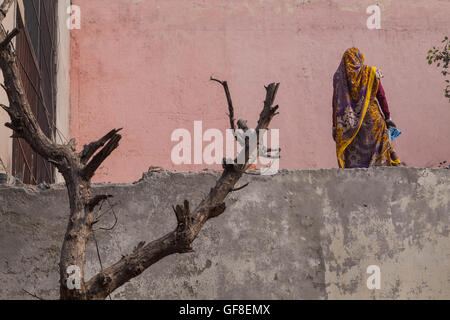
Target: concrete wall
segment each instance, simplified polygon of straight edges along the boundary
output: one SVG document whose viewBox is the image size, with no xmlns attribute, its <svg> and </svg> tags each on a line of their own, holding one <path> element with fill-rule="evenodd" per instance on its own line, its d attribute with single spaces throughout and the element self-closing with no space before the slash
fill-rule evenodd
<svg viewBox="0 0 450 320">
<path fill-rule="evenodd" d="M 193 120 L 202 120 L 205 128 L 227 129 L 226 102 L 222 89 L 216 84 L 208 81 L 211 75 L 228 80 L 236 109 L 236 116 L 248 119 L 254 128 L 264 95 L 264 85 L 274 81 L 282 82 L 277 99 L 282 111 L 270 127 L 280 129 L 280 141 L 283 154 L 280 164 L 282 168 L 295 169 L 337 167 L 334 142 L 331 137 L 331 113 L 332 79 L 345 49 L 356 45 L 366 54 L 366 63 L 381 68 L 385 76 L 383 83 L 395 122 L 405 133 L 395 143 L 400 158 L 410 166 L 429 167 L 450 159 L 450 148 L 446 148 L 450 134 L 450 112 L 448 100 L 443 97 L 444 80 L 437 67 L 428 65 L 425 58 L 429 49 L 440 42 L 450 29 L 450 1 L 433 0 L 197 0 L 72 0 L 81 7 L 81 30 L 72 30 L 71 136 L 78 139 L 81 145 L 101 136 L 114 127 L 124 127 L 122 144 L 104 164 L 95 179 L 104 182 L 130 182 L 139 178 L 141 172 L 153 164 L 171 170 L 201 170 L 206 165 L 174 166 L 169 153 L 176 143 L 169 140 L 174 129 L 183 128 L 193 131 Z M 381 30 L 369 30 L 366 25 L 368 6 L 379 3 L 381 10 Z"/>
<path fill-rule="evenodd" d="M 245 177 L 244 181 L 251 181 L 250 186 L 230 196 L 226 201 L 228 209 L 224 215 L 208 223 L 194 244 L 195 253 L 167 257 L 113 294 L 113 299 L 368 299 L 411 299 L 450 298 L 450 170 L 438 169 L 375 168 L 355 170 L 284 171 L 273 177 Z M 58 297 L 58 265 L 60 249 L 67 221 L 67 197 L 63 186 L 55 186 L 45 191 L 19 187 L 0 187 L 0 299 L 29 298 L 22 289 L 48 299 Z M 96 236 L 104 266 L 108 266 L 130 251 L 141 240 L 150 241 L 172 230 L 176 224 L 171 206 L 190 198 L 193 207 L 213 184 L 217 176 L 217 172 L 205 171 L 196 173 L 175 173 L 167 172 L 147 174 L 136 184 L 97 185 L 94 191 L 112 194 L 119 223 L 113 232 L 97 231 Z M 366 272 L 369 265 L 378 265 L 381 269 L 381 290 L 367 290 L 366 281 L 369 276 Z M 100 270 L 94 243 L 90 242 L 87 255 L 87 277 Z M 107 215 L 103 226 L 111 226 L 112 218 Z"/>
</svg>

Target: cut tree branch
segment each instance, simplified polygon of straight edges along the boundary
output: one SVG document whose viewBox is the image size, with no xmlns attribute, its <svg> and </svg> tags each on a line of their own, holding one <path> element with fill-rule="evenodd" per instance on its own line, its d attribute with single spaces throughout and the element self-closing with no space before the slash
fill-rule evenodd
<svg viewBox="0 0 450 320">
<path fill-rule="evenodd" d="M 97 195 L 91 199 L 88 204 L 88 209 L 91 211 L 93 211 L 98 204 L 100 204 L 100 202 L 105 201 L 109 198 L 114 197 L 111 195 Z"/>
<path fill-rule="evenodd" d="M 231 96 L 227 82 L 228 81 L 222 81 L 211 77 L 210 80 L 213 81 L 220 83 L 223 87 L 225 92 L 228 105 L 228 111 L 229 111 L 228 115 L 230 123 L 230 128 L 233 130 L 235 130 L 235 128 L 234 109 L 232 101 Z"/>
<path fill-rule="evenodd" d="M 104 146 L 106 142 L 107 142 L 115 136 L 118 132 L 122 130 L 122 128 L 118 129 L 114 129 L 98 140 L 90 143 L 87 145 L 85 145 L 80 155 L 81 161 L 84 165 L 91 158 L 98 149 Z"/>
<path fill-rule="evenodd" d="M 175 230 L 156 240 L 144 245 L 143 242 L 130 254 L 122 257 L 122 259 L 93 277 L 86 283 L 87 299 L 104 299 L 115 290 L 133 278 L 139 275 L 150 266 L 167 256 L 176 253 L 187 253 L 193 251 L 192 245 L 207 220 L 220 216 L 226 209 L 224 201 L 229 193 L 243 189 L 248 183 L 238 188 L 234 187 L 250 165 L 248 154 L 245 158 L 245 163 L 239 164 L 236 158 L 230 165 L 225 162 L 222 174 L 208 194 L 193 211 L 191 211 L 189 201 L 185 200 L 182 206 L 178 205 L 173 207 L 177 223 Z M 279 85 L 273 83 L 266 87 L 266 97 L 257 128 L 267 129 L 278 107 L 272 107 Z M 252 149 L 258 146 L 250 146 L 247 139 L 243 152 L 249 154 L 257 150 Z M 235 113 L 230 98 L 227 93 L 228 106 L 230 115 Z M 248 129 L 245 121 L 239 120 L 240 127 L 247 131 Z M 210 79 L 221 84 L 226 88 L 226 82 L 215 79 Z M 234 120 L 230 117 L 230 125 L 234 126 Z"/>
<path fill-rule="evenodd" d="M 118 146 L 122 136 L 117 133 L 120 130 L 112 130 L 116 131 L 108 137 L 108 141 L 106 145 L 99 151 L 85 167 L 82 171 L 82 175 L 85 180 L 90 180 L 95 173 L 98 168 L 104 161 Z"/>
<path fill-rule="evenodd" d="M 243 189 L 249 185 L 249 183 L 247 183 L 245 184 L 240 187 L 232 189 L 231 192 L 235 192 L 239 191 Z"/>
</svg>

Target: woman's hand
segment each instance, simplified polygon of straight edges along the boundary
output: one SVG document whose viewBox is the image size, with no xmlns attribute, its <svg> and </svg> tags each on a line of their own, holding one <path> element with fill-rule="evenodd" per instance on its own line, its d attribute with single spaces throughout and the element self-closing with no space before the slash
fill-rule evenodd
<svg viewBox="0 0 450 320">
<path fill-rule="evenodd" d="M 387 128 L 394 127 L 396 128 L 397 127 L 396 124 L 391 120 L 393 119 L 387 119 L 386 122 Z"/>
</svg>

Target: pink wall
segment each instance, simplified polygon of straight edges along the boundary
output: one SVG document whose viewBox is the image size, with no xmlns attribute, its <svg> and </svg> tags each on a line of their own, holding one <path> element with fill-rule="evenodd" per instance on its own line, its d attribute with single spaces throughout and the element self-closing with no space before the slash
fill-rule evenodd
<svg viewBox="0 0 450 320">
<path fill-rule="evenodd" d="M 175 143 L 170 141 L 172 131 L 177 128 L 193 129 L 193 120 L 202 120 L 204 128 L 227 128 L 226 102 L 222 89 L 215 83 L 208 81 L 211 75 L 228 81 L 235 105 L 237 116 L 248 119 L 250 124 L 255 124 L 264 96 L 264 85 L 274 81 L 281 83 L 277 100 L 281 113 L 272 123 L 272 128 L 280 128 L 280 142 L 282 150 L 281 167 L 292 169 L 337 167 L 334 143 L 331 138 L 331 109 L 332 77 L 346 48 L 357 45 L 366 56 L 366 63 L 381 68 L 385 76 L 383 81 L 393 118 L 404 134 L 395 144 L 401 159 L 411 166 L 432 166 L 443 160 L 450 160 L 450 105 L 443 95 L 444 80 L 437 68 L 428 66 L 425 57 L 429 48 L 437 44 L 450 29 L 450 1 L 428 0 L 365 1 L 357 0 L 148 0 L 74 0 L 73 4 L 80 5 L 82 12 L 81 30 L 72 30 L 71 109 L 71 136 L 77 138 L 80 146 L 116 127 L 124 127 L 122 144 L 105 163 L 96 176 L 95 181 L 126 182 L 137 180 L 151 164 L 172 170 L 200 170 L 207 165 L 174 166 L 169 156 Z M 366 26 L 366 7 L 377 2 L 382 6 L 382 30 L 368 30 Z"/>
</svg>

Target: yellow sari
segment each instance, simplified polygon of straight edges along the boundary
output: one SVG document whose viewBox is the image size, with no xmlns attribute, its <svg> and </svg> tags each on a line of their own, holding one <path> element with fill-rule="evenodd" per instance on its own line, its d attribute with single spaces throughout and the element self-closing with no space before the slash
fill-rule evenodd
<svg viewBox="0 0 450 320">
<path fill-rule="evenodd" d="M 376 68 L 364 65 L 364 55 L 356 48 L 351 48 L 345 52 L 340 65 L 333 79 L 334 92 L 333 97 L 333 115 L 336 128 L 336 149 L 339 168 L 359 168 L 373 166 L 394 166 L 399 165 L 400 161 L 396 155 L 387 134 L 387 127 L 378 103 L 375 98 L 378 90 L 379 80 L 376 76 Z"/>
</svg>

